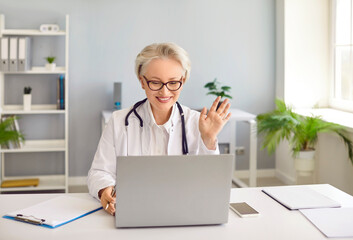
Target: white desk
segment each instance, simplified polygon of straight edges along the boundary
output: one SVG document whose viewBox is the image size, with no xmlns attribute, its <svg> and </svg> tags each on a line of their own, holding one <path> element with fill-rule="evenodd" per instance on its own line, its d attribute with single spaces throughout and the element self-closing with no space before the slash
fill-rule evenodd
<svg viewBox="0 0 353 240">
<path fill-rule="evenodd" d="M 290 211 L 269 197 L 265 194 L 261 192 L 261 188 L 242 188 L 240 189 L 232 189 L 231 202 L 238 202 L 245 201 L 259 211 L 261 216 L 253 218 L 241 218 L 231 211 L 229 213 L 229 220 L 228 224 L 209 226 L 180 227 L 145 228 L 115 229 L 115 218 L 101 210 L 55 229 L 50 229 L 36 226 L 7 219 L 0 218 L 0 239 L 12 240 L 21 239 L 63 239 L 68 240 L 87 239 L 121 239 L 128 240 L 143 239 L 164 240 L 168 239 L 193 240 L 197 239 L 208 240 L 220 240 L 227 239 L 231 240 L 254 239 L 289 240 L 308 239 L 313 240 L 327 238 L 298 211 Z M 15 194 L 13 195 L 0 195 L 0 214 L 2 217 L 6 213 L 30 206 L 39 202 L 55 197 L 60 194 L 35 194 L 27 195 Z M 341 203 L 343 207 L 353 207 L 353 197 L 329 185 L 311 185 L 312 188 Z"/>
<path fill-rule="evenodd" d="M 250 125 L 250 129 L 249 133 L 250 137 L 249 152 L 249 170 L 250 174 L 249 179 L 249 187 L 256 187 L 257 171 L 257 128 L 256 115 L 237 109 L 232 108 L 229 110 L 232 114 L 230 121 L 226 124 L 224 128 L 221 132 L 218 137 L 219 143 L 229 143 L 229 152 L 234 154 L 236 159 L 235 149 L 236 151 L 236 124 L 239 120 L 247 123 Z M 102 118 L 101 122 L 102 126 L 102 131 L 108 122 L 112 114 L 113 110 L 102 111 Z M 233 176 L 233 182 L 237 185 L 241 187 L 247 187 L 247 185 L 240 180 Z"/>
</svg>

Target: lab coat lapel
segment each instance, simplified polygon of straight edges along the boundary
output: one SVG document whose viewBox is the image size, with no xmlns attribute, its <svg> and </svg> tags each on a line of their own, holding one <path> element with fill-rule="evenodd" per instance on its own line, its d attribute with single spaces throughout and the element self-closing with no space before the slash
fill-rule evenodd
<svg viewBox="0 0 353 240">
<path fill-rule="evenodd" d="M 174 115 L 173 113 L 172 120 L 172 126 L 170 130 L 169 136 L 168 147 L 168 155 L 182 155 L 182 134 L 181 123 L 180 114 L 178 109 L 177 108 Z"/>
</svg>

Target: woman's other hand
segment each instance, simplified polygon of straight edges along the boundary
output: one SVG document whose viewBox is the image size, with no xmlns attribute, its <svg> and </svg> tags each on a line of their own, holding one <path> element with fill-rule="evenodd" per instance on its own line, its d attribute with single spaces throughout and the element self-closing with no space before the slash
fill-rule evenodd
<svg viewBox="0 0 353 240">
<path fill-rule="evenodd" d="M 220 95 L 213 103 L 208 113 L 206 107 L 203 108 L 200 115 L 199 124 L 199 128 L 201 135 L 201 137 L 204 143 L 209 150 L 216 150 L 216 142 L 217 136 L 227 122 L 231 118 L 231 113 L 227 113 L 230 107 L 229 99 L 224 100 L 217 110 L 217 106 L 221 99 Z"/>
<path fill-rule="evenodd" d="M 113 195 L 115 196 L 111 196 L 113 190 L 113 186 L 109 186 L 109 187 L 102 189 L 98 192 L 102 193 L 100 195 L 101 204 L 103 208 L 106 211 L 110 214 L 113 215 L 115 215 L 115 210 L 116 194 Z"/>
</svg>

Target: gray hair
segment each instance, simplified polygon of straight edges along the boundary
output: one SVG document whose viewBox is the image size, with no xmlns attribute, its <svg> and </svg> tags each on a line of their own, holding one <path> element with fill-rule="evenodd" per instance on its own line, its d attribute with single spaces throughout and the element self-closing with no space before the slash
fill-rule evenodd
<svg viewBox="0 0 353 240">
<path fill-rule="evenodd" d="M 137 56 L 135 62 L 135 72 L 138 78 L 142 74 L 143 74 L 146 67 L 153 59 L 162 58 L 170 58 L 175 60 L 179 62 L 185 72 L 185 82 L 190 77 L 191 63 L 188 54 L 183 48 L 174 43 L 155 43 L 145 47 Z"/>
</svg>

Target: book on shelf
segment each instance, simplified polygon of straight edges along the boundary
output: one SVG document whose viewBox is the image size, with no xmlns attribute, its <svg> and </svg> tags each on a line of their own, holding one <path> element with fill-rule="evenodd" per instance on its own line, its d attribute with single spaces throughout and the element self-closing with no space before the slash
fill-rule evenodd
<svg viewBox="0 0 353 240">
<path fill-rule="evenodd" d="M 12 118 L 14 119 L 12 123 L 7 127 L 6 131 L 13 131 L 20 132 L 19 124 L 16 116 L 14 115 L 3 115 L 1 118 L 1 122 L 3 122 L 10 118 Z M 0 147 L 7 149 L 12 149 L 21 148 L 23 147 L 23 143 L 21 140 L 17 139 L 17 140 L 10 141 L 5 144 L 1 144 L 3 145 Z"/>
<path fill-rule="evenodd" d="M 1 186 L 1 188 L 21 187 L 38 186 L 39 182 L 39 178 L 34 178 L 30 179 L 20 179 L 6 180 L 2 181 Z"/>
<path fill-rule="evenodd" d="M 65 79 L 64 75 L 60 75 L 58 79 L 57 80 L 57 109 L 65 109 Z"/>
</svg>

